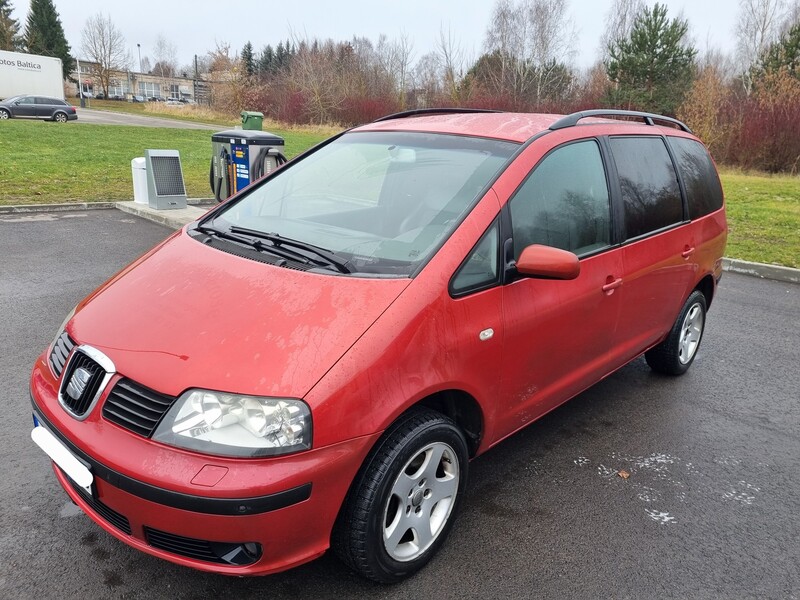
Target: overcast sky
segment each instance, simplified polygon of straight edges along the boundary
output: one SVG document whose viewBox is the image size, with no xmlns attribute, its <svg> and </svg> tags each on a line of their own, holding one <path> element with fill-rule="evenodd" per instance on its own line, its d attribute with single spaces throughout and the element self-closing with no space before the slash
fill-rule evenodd
<svg viewBox="0 0 800 600">
<path fill-rule="evenodd" d="M 266 44 L 276 45 L 289 37 L 346 40 L 357 34 L 375 40 L 382 32 L 392 39 L 406 33 L 413 42 L 414 59 L 435 48 L 440 29 L 450 30 L 468 57 L 477 58 L 481 50 L 486 29 L 494 2 L 490 0 L 407 0 L 401 1 L 367 0 L 296 0 L 269 2 L 262 0 L 242 0 L 227 2 L 205 0 L 181 1 L 131 0 L 110 2 L 106 0 L 54 0 L 73 53 L 80 55 L 81 33 L 87 18 L 101 11 L 111 17 L 127 41 L 134 69 L 138 68 L 137 43 L 141 45 L 142 57 L 151 56 L 156 38 L 160 33 L 177 47 L 180 66 L 191 64 L 194 54 L 202 55 L 214 48 L 217 42 L 227 42 L 237 51 L 249 40 L 258 52 Z M 692 37 L 701 53 L 709 46 L 728 52 L 733 50 L 734 27 L 738 5 L 737 0 L 660 0 L 669 7 L 669 16 L 676 16 L 681 10 L 690 23 Z M 575 63 L 581 67 L 591 66 L 597 56 L 600 38 L 611 0 L 569 0 L 570 12 L 577 31 Z M 24 24 L 29 4 L 28 0 L 13 0 L 14 16 Z"/>
</svg>

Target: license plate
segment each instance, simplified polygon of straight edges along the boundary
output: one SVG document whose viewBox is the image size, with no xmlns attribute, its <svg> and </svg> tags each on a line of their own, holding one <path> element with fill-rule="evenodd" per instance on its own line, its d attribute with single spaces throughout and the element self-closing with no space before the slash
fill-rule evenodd
<svg viewBox="0 0 800 600">
<path fill-rule="evenodd" d="M 89 468 L 85 465 L 59 440 L 49 431 L 38 423 L 31 432 L 31 438 L 61 469 L 76 485 L 84 490 L 91 498 L 93 495 L 92 490 L 93 476 Z M 34 415 L 34 422 L 39 422 Z"/>
</svg>

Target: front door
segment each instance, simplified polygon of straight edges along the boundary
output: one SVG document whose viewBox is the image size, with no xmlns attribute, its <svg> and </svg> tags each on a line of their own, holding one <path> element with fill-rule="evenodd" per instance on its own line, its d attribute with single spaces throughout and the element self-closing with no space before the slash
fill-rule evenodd
<svg viewBox="0 0 800 600">
<path fill-rule="evenodd" d="M 12 110 L 15 117 L 32 117 L 36 116 L 36 111 L 35 98 L 31 96 L 21 98 L 21 99 L 16 102 Z"/>
<path fill-rule="evenodd" d="M 618 249 L 612 246 L 610 199 L 606 173 L 598 142 L 591 139 L 566 144 L 555 149 L 543 158 L 508 203 L 515 258 L 530 244 L 541 244 L 571 251 L 580 257 L 581 273 L 576 279 L 567 281 L 519 278 L 504 287 L 503 306 L 505 333 L 502 367 L 502 406 L 498 412 L 498 438 L 508 435 L 581 391 L 612 370 L 610 352 L 621 304 L 622 260 Z"/>
</svg>

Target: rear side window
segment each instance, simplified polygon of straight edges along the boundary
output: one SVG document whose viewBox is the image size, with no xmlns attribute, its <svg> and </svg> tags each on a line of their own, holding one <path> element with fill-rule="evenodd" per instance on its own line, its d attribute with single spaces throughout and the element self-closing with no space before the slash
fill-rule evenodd
<svg viewBox="0 0 800 600">
<path fill-rule="evenodd" d="M 610 220 L 609 195 L 604 167 L 597 142 L 592 139 L 559 147 L 542 160 L 510 201 L 510 207 L 515 258 L 518 258 L 525 247 L 532 244 L 539 244 L 567 250 L 579 255 L 590 253 L 610 245 Z"/>
<path fill-rule="evenodd" d="M 676 173 L 663 139 L 658 137 L 612 137 L 610 143 L 619 176 L 624 208 L 626 239 L 634 238 L 678 223 L 683 220 L 683 206 Z"/>
<path fill-rule="evenodd" d="M 679 170 L 683 179 L 687 197 L 690 218 L 695 219 L 715 211 L 722 207 L 723 195 L 719 179 L 716 170 L 710 157 L 704 146 L 700 142 L 684 138 L 670 137 L 669 142 L 674 151 Z"/>
</svg>

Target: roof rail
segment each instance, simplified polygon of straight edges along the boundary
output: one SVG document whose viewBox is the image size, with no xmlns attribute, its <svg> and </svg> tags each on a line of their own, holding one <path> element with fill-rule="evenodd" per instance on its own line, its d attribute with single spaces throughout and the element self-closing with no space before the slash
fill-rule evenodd
<svg viewBox="0 0 800 600">
<path fill-rule="evenodd" d="M 375 123 L 391 120 L 425 115 L 446 114 L 477 113 L 498 113 L 503 111 L 485 109 L 463 108 L 429 108 L 425 109 L 417 109 L 400 112 L 381 117 L 372 122 Z"/>
<path fill-rule="evenodd" d="M 686 133 L 693 133 L 685 123 L 673 118 L 652 113 L 636 111 L 608 109 L 594 109 L 572 113 L 562 118 L 551 125 L 549 129 L 553 131 L 577 125 L 580 120 L 590 117 L 629 117 L 641 119 L 647 125 L 655 126 L 655 121 L 663 122 L 676 126 Z"/>
</svg>

